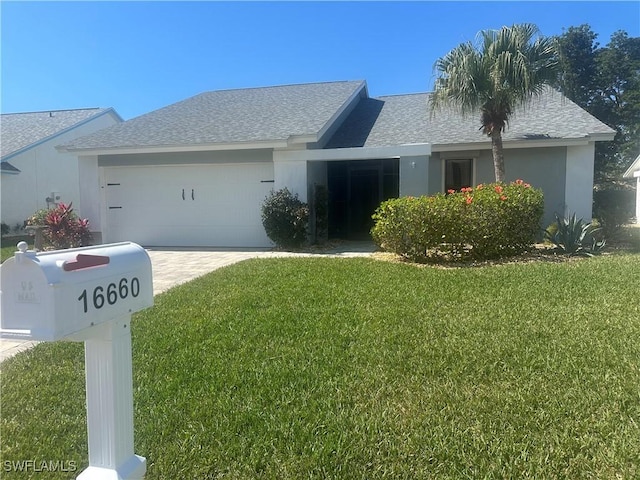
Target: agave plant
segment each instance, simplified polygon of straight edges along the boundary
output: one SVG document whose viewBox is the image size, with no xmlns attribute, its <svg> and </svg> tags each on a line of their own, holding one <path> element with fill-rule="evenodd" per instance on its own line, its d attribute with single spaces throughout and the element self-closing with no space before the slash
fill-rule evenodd
<svg viewBox="0 0 640 480">
<path fill-rule="evenodd" d="M 556 214 L 557 231 L 553 232 L 545 230 L 544 234 L 546 240 L 552 242 L 559 251 L 570 256 L 581 255 L 588 256 L 592 256 L 602 250 L 606 244 L 605 240 L 597 240 L 593 234 L 602 228 L 594 226 L 591 222 L 586 223 L 583 219 L 577 219 L 575 212 L 571 217 L 561 217 Z"/>
</svg>

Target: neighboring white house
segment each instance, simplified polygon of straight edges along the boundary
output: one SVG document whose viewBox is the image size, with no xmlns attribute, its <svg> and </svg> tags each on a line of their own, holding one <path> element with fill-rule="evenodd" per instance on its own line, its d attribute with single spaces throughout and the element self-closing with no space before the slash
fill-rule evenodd
<svg viewBox="0 0 640 480">
<path fill-rule="evenodd" d="M 77 156 L 68 153 L 56 151 L 56 146 L 121 122 L 122 118 L 111 108 L 91 108 L 92 109 L 57 110 L 38 112 L 2 114 L 0 118 L 1 168 L 0 184 L 1 196 L 1 220 L 11 228 L 21 224 L 37 210 L 48 207 L 60 202 L 68 203 L 73 202 L 74 208 L 81 208 Z"/>
<path fill-rule="evenodd" d="M 628 169 L 626 171 L 623 176 L 625 178 L 636 178 L 636 204 L 635 213 L 636 223 L 640 224 L 640 153 L 638 156 Z"/>
<path fill-rule="evenodd" d="M 285 187 L 313 204 L 315 190 L 322 186 L 328 191 L 329 235 L 335 238 L 361 238 L 369 233 L 372 212 L 383 199 L 400 196 L 429 194 L 494 181 L 490 140 L 480 132 L 479 115 L 464 117 L 450 109 L 430 116 L 429 93 L 370 98 L 365 81 L 346 81 L 207 92 L 68 143 L 60 148 L 79 157 L 82 215 L 100 227 L 105 242 L 128 240 L 147 246 L 208 246 L 263 247 L 271 245 L 262 227 L 260 208 L 270 190 Z M 595 142 L 612 140 L 616 132 L 558 93 L 550 89 L 525 109 L 515 112 L 504 135 L 506 174 L 508 181 L 520 178 L 545 191 L 545 224 L 551 223 L 555 213 L 575 212 L 581 218 L 591 219 Z"/>
</svg>

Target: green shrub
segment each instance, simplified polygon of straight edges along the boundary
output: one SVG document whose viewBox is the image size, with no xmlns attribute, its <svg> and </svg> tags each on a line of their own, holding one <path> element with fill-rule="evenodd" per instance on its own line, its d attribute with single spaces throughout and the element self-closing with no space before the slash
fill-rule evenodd
<svg viewBox="0 0 640 480">
<path fill-rule="evenodd" d="M 328 191 L 326 186 L 320 185 L 315 185 L 314 200 L 316 237 L 316 241 L 322 242 L 326 240 L 328 231 Z"/>
<path fill-rule="evenodd" d="M 6 235 L 10 233 L 10 227 L 4 222 L 2 222 L 0 223 L 1 235 Z"/>
<path fill-rule="evenodd" d="M 57 249 L 61 249 L 72 248 L 87 245 L 91 239 L 88 220 L 79 218 L 73 210 L 71 202 L 69 205 L 62 203 L 51 209 L 42 209 L 33 214 L 26 222 L 28 226 L 44 226 L 43 235 L 46 247 Z"/>
<path fill-rule="evenodd" d="M 531 247 L 540 231 L 540 223 L 543 211 L 543 193 L 519 180 L 510 184 L 497 183 L 485 185 L 479 185 L 475 188 L 464 188 L 459 192 L 449 191 L 447 195 L 441 194 L 419 197 L 404 197 L 383 202 L 374 215 L 375 224 L 371 232 L 374 240 L 380 247 L 415 261 L 424 261 L 434 257 L 449 259 L 490 259 L 518 254 Z"/>
<path fill-rule="evenodd" d="M 307 230 L 309 218 L 309 209 L 307 204 L 299 200 L 297 194 L 293 194 L 286 188 L 276 191 L 272 191 L 266 198 L 262 206 L 262 222 L 268 237 L 277 245 L 284 248 L 298 248 L 307 240 Z"/>
<path fill-rule="evenodd" d="M 604 190 L 594 191 L 593 214 L 598 220 L 606 237 L 611 238 L 617 235 L 623 225 L 627 224 L 634 215 L 634 203 L 635 195 L 633 190 L 613 189 L 608 189 Z"/>
<path fill-rule="evenodd" d="M 602 229 L 591 223 L 586 223 L 581 219 L 577 219 L 575 212 L 571 217 L 562 218 L 556 214 L 556 221 L 555 228 L 545 230 L 545 239 L 548 240 L 556 246 L 557 250 L 570 256 L 581 255 L 590 256 L 598 252 L 604 248 L 606 242 L 603 240 L 598 240 L 594 234 Z"/>
</svg>

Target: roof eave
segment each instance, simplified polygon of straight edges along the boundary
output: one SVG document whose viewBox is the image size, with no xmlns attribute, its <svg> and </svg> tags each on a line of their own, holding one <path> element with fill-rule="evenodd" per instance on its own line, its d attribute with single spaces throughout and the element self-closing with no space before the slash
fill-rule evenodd
<svg viewBox="0 0 640 480">
<path fill-rule="evenodd" d="M 630 166 L 625 172 L 623 175 L 623 178 L 629 178 L 640 177 L 640 155 L 638 155 L 638 156 Z"/>
<path fill-rule="evenodd" d="M 611 141 L 615 140 L 616 132 L 612 130 L 611 132 L 605 133 L 593 133 L 589 134 L 589 138 L 593 141 Z"/>
<path fill-rule="evenodd" d="M 616 134 L 591 134 L 583 137 L 565 138 L 516 139 L 503 140 L 503 149 L 528 148 L 554 147 L 565 146 L 580 146 L 599 141 L 611 141 Z M 490 140 L 485 140 L 473 142 L 440 144 L 436 143 L 432 144 L 432 152 L 463 151 L 467 150 L 488 149 L 492 148 Z"/>
<path fill-rule="evenodd" d="M 145 146 L 128 146 L 105 148 L 69 148 L 64 146 L 56 147 L 59 151 L 65 151 L 80 156 L 107 155 L 134 154 L 161 153 L 193 152 L 202 151 L 238 150 L 261 149 L 285 148 L 289 145 L 286 140 L 268 140 L 264 141 L 257 141 L 207 144 L 185 145 L 167 145 Z"/>
</svg>

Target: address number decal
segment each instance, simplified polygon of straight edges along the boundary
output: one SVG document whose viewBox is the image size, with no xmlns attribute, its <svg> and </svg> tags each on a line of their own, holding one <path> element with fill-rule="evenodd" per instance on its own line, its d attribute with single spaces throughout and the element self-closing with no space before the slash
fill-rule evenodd
<svg viewBox="0 0 640 480">
<path fill-rule="evenodd" d="M 136 298 L 140 292 L 140 282 L 137 277 L 133 277 L 130 281 L 126 278 L 122 278 L 116 283 L 109 283 L 106 287 L 102 286 L 96 286 L 92 292 L 84 289 L 78 299 L 82 304 L 84 313 L 87 313 L 91 306 L 98 311 L 106 305 L 114 305 L 119 301 L 125 299 L 130 296 Z"/>
</svg>

